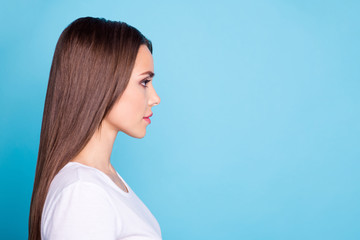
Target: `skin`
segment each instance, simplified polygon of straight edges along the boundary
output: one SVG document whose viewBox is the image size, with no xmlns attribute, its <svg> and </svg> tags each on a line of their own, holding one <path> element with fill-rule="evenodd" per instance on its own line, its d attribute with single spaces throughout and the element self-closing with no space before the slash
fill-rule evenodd
<svg viewBox="0 0 360 240">
<path fill-rule="evenodd" d="M 80 163 L 92 167 L 96 168 L 109 176 L 123 191 L 128 192 L 124 184 L 118 176 L 110 161 L 110 158 L 114 142 L 119 131 L 123 132 L 130 136 L 137 138 L 143 138 L 146 133 L 146 127 L 150 124 L 142 118 L 150 115 L 152 112 L 151 108 L 160 103 L 160 98 L 157 94 L 152 84 L 152 78 L 148 73 L 142 74 L 149 71 L 153 73 L 154 69 L 153 57 L 146 45 L 141 45 L 138 52 L 133 70 L 128 85 L 123 94 L 115 104 L 101 124 L 100 130 L 96 131 L 88 143 L 80 153 L 74 158 L 71 161 Z M 144 79 L 150 80 L 145 84 Z"/>
</svg>

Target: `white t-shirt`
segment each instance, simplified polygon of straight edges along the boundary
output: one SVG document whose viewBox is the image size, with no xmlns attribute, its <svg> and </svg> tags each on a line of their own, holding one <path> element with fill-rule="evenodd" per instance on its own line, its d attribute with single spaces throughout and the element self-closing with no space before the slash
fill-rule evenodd
<svg viewBox="0 0 360 240">
<path fill-rule="evenodd" d="M 161 231 L 158 222 L 149 210 L 117 172 L 117 174 L 124 183 L 129 192 L 127 193 L 121 189 L 103 172 L 95 168 L 76 162 L 69 162 L 62 168 L 52 181 L 47 195 L 42 214 L 41 229 L 41 236 L 42 240 L 101 240 L 118 240 L 122 239 L 135 240 L 162 240 Z"/>
</svg>

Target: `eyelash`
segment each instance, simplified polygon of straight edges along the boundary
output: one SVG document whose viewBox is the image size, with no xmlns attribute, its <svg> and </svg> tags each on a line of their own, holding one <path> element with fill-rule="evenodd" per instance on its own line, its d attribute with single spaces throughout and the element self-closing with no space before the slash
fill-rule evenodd
<svg viewBox="0 0 360 240">
<path fill-rule="evenodd" d="M 145 85 L 142 86 L 147 87 L 146 84 L 152 80 L 149 79 L 146 79 L 144 80 L 140 83 L 145 83 Z"/>
</svg>

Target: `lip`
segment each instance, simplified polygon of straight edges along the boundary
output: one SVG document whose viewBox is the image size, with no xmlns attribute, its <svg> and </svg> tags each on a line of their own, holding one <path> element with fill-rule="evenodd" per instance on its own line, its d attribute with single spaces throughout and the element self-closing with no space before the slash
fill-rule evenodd
<svg viewBox="0 0 360 240">
<path fill-rule="evenodd" d="M 142 118 L 150 124 L 151 122 L 150 118 L 153 114 L 152 112 L 149 116 Z"/>
<path fill-rule="evenodd" d="M 154 114 L 152 113 L 148 116 L 143 118 L 148 118 L 152 116 Z"/>
<path fill-rule="evenodd" d="M 144 117 L 143 119 L 149 123 L 150 125 L 151 121 L 149 118 L 148 118 Z"/>
</svg>

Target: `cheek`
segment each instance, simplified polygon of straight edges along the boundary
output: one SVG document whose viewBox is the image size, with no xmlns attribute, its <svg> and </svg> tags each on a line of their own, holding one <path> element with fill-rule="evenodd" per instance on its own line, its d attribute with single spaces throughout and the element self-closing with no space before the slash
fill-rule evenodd
<svg viewBox="0 0 360 240">
<path fill-rule="evenodd" d="M 111 122 L 120 124 L 128 125 L 132 123 L 137 120 L 141 120 L 144 114 L 145 108 L 145 94 L 140 91 L 127 91 L 129 92 L 124 92 L 124 93 L 120 99 L 114 106 L 112 110 L 109 115 Z"/>
<path fill-rule="evenodd" d="M 127 116 L 136 117 L 138 117 L 138 115 L 143 115 L 145 110 L 145 94 L 144 89 L 139 88 L 141 89 L 136 89 L 133 91 L 128 91 L 124 97 L 123 106 L 122 106 L 126 112 Z"/>
</svg>

